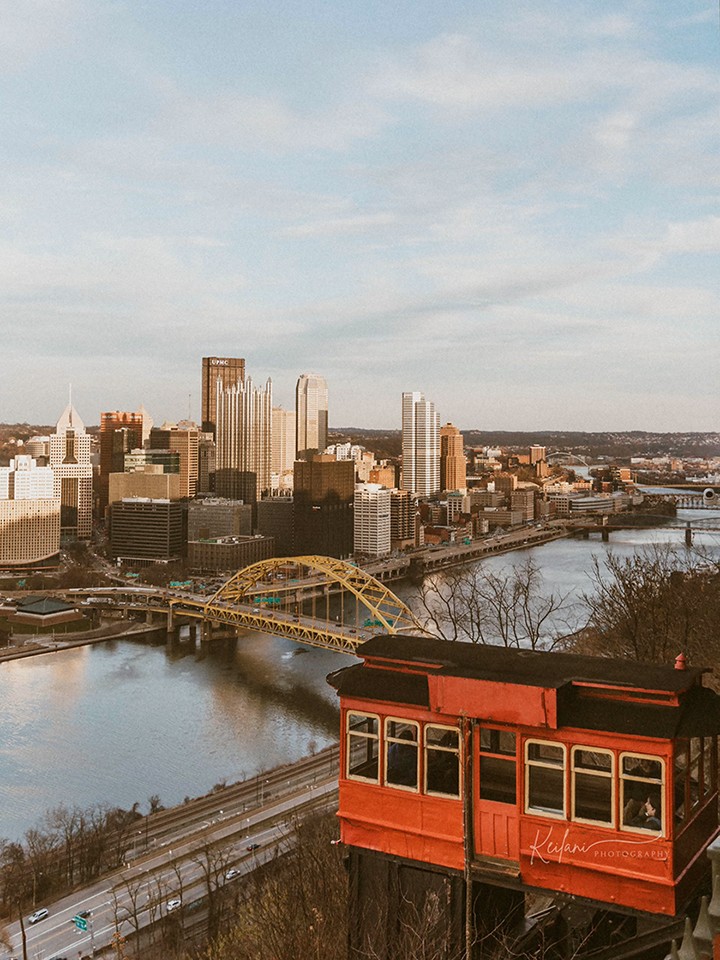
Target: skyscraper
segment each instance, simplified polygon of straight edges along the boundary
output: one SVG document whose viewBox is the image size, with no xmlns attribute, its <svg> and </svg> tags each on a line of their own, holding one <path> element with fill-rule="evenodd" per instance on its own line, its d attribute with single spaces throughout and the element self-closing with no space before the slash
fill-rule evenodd
<svg viewBox="0 0 720 960">
<path fill-rule="evenodd" d="M 402 393 L 402 443 L 403 471 L 402 488 L 413 492 L 421 497 L 428 497 L 440 491 L 440 470 L 439 417 L 432 402 L 426 401 L 422 393 L 416 391 Z"/>
<path fill-rule="evenodd" d="M 292 411 L 285 410 L 281 407 L 273 407 L 272 412 L 272 472 L 281 476 L 287 472 L 292 471 L 296 452 L 296 418 Z"/>
<path fill-rule="evenodd" d="M 49 462 L 54 478 L 54 496 L 61 500 L 61 537 L 71 539 L 89 539 L 92 534 L 93 468 L 91 461 L 91 437 L 86 433 L 84 424 L 70 402 L 57 422 L 56 431 L 49 439 Z"/>
<path fill-rule="evenodd" d="M 324 378 L 315 374 L 304 374 L 299 377 L 296 387 L 296 429 L 297 459 L 307 460 L 317 453 L 323 453 L 327 445 L 328 423 L 328 388 Z"/>
<path fill-rule="evenodd" d="M 142 447 L 144 423 L 143 413 L 114 411 L 101 413 L 100 434 L 100 467 L 97 492 L 99 517 L 103 519 L 108 505 L 109 487 L 109 473 L 124 473 L 124 456 L 131 451 Z"/>
<path fill-rule="evenodd" d="M 159 428 L 153 427 L 150 433 L 150 442 L 151 448 L 163 449 L 179 453 L 180 495 L 183 499 L 192 499 L 197 494 L 198 472 L 198 458 L 199 432 L 195 425 L 186 424 L 182 426 L 174 424 L 164 424 Z"/>
<path fill-rule="evenodd" d="M 201 408 L 202 431 L 215 434 L 216 422 L 217 385 L 219 383 L 224 387 L 228 387 L 243 383 L 245 378 L 245 362 L 243 358 L 203 357 L 202 362 L 202 385 Z"/>
<path fill-rule="evenodd" d="M 354 551 L 371 557 L 388 556 L 391 551 L 391 490 L 378 484 L 356 484 L 354 496 Z"/>
<path fill-rule="evenodd" d="M 353 553 L 353 503 L 355 483 L 354 461 L 338 461 L 332 455 L 315 455 L 307 461 L 296 461 L 294 468 L 295 534 L 297 552 L 301 554 L 314 554 L 341 558 Z"/>
<path fill-rule="evenodd" d="M 269 378 L 264 388 L 255 388 L 250 377 L 226 388 L 218 379 L 216 386 L 216 492 L 221 498 L 240 499 L 248 503 L 255 503 L 270 486 L 272 438 L 272 384 Z"/>
<path fill-rule="evenodd" d="M 466 489 L 466 464 L 462 434 L 452 423 L 448 423 L 440 429 L 440 486 L 443 491 L 457 491 Z"/>
</svg>

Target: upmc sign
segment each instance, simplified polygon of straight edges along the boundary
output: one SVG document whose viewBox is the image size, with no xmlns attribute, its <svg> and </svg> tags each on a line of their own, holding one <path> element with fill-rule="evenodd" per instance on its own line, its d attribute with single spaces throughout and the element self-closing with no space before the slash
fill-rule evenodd
<svg viewBox="0 0 720 960">
<path fill-rule="evenodd" d="M 210 364 L 214 366 L 227 366 L 231 363 L 229 359 L 214 358 L 210 358 Z"/>
</svg>

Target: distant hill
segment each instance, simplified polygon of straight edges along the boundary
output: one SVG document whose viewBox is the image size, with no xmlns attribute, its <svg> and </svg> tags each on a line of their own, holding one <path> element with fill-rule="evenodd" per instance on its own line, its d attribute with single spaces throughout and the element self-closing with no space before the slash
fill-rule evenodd
<svg viewBox="0 0 720 960">
<path fill-rule="evenodd" d="M 495 446 L 523 450 L 534 444 L 544 446 L 551 450 L 569 450 L 594 457 L 601 456 L 624 458 L 635 456 L 657 457 L 665 455 L 681 457 L 707 457 L 720 456 L 720 433 L 659 433 L 644 431 L 585 432 L 579 431 L 494 431 L 462 430 L 465 446 L 476 447 Z M 334 428 L 330 431 L 333 442 L 350 441 L 364 445 L 378 452 L 381 448 L 388 451 L 387 456 L 398 456 L 401 449 L 401 431 L 376 430 L 357 427 Z"/>
</svg>

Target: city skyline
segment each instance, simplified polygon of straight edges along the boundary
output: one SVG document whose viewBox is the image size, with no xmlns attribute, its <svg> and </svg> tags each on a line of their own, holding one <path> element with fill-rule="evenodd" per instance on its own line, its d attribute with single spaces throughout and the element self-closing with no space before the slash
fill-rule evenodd
<svg viewBox="0 0 720 960">
<path fill-rule="evenodd" d="M 332 397 L 331 425 L 398 429 L 401 392 L 421 389 L 459 429 L 708 431 L 718 429 L 717 262 L 720 234 L 717 206 L 717 5 L 704 0 L 596 3 L 535 0 L 448 3 L 339 0 L 331 6 L 216 2 L 211 16 L 193 0 L 166 5 L 102 4 L 95 0 L 17 1 L 0 10 L 4 236 L 0 272 L 0 333 L 4 363 L 0 389 L 0 422 L 54 423 L 72 382 L 74 405 L 90 425 L 106 410 L 150 409 L 157 420 L 201 419 L 200 357 L 243 357 L 257 383 L 272 378 L 274 402 L 291 409 L 295 382 L 303 370 L 318 370 Z"/>
</svg>

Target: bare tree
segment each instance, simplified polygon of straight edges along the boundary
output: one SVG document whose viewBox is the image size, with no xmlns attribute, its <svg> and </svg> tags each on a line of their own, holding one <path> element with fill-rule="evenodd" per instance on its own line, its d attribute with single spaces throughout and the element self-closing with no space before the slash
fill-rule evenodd
<svg viewBox="0 0 720 960">
<path fill-rule="evenodd" d="M 208 914 L 208 935 L 210 940 L 215 939 L 218 933 L 220 918 L 218 892 L 224 884 L 225 874 L 230 862 L 230 857 L 227 850 L 206 843 L 197 856 L 192 859 L 199 866 L 205 884 Z"/>
<path fill-rule="evenodd" d="M 592 591 L 582 597 L 588 609 L 588 627 L 575 640 L 574 647 L 602 655 L 655 662 L 670 662 L 681 652 L 696 663 L 707 662 L 717 656 L 717 625 L 720 620 L 720 573 L 715 565 L 700 556 L 679 551 L 666 546 L 654 545 L 625 559 L 610 552 L 602 561 L 594 558 L 591 576 Z"/>
<path fill-rule="evenodd" d="M 425 579 L 419 591 L 418 599 L 423 625 L 429 632 L 444 639 L 536 649 L 553 649 L 567 630 L 567 618 L 571 609 L 566 595 L 545 591 L 541 572 L 531 557 L 520 564 L 508 567 L 498 573 L 484 570 L 476 565 Z"/>
</svg>

